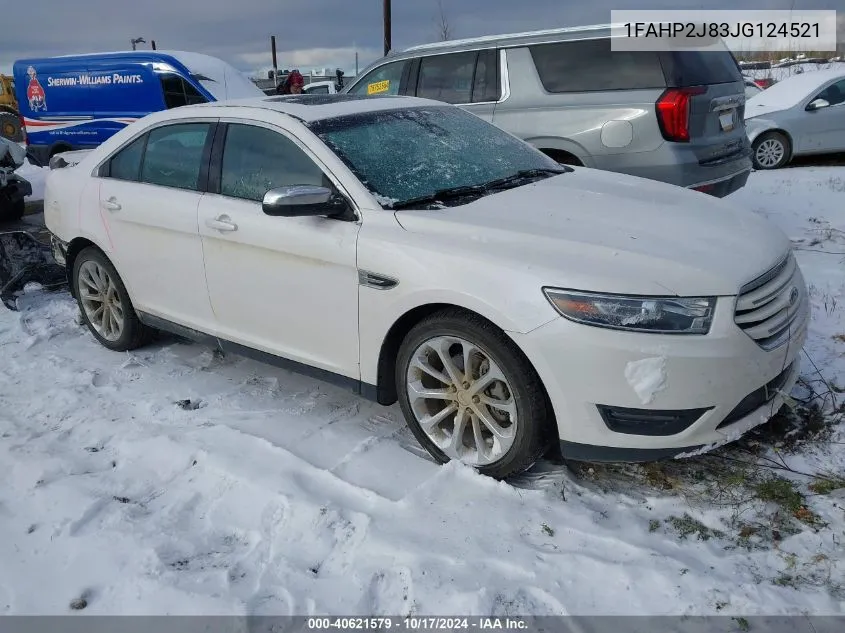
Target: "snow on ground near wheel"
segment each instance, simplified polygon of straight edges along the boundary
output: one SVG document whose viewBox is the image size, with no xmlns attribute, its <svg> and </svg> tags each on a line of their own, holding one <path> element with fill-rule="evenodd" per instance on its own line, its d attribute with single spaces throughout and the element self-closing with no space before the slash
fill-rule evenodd
<svg viewBox="0 0 845 633">
<path fill-rule="evenodd" d="M 510 483 L 492 481 L 456 464 L 439 467 L 424 457 L 403 423 L 397 407 L 381 408 L 333 387 L 241 358 L 220 356 L 201 346 L 167 339 L 130 354 L 109 353 L 79 325 L 75 305 L 66 293 L 46 294 L 34 290 L 20 298 L 21 313 L 0 310 L 0 614 L 68 614 L 70 601 L 84 595 L 88 613 L 153 614 L 669 614 L 842 613 L 843 599 L 823 583 L 797 588 L 771 580 L 791 569 L 783 556 L 826 561 L 829 579 L 843 580 L 842 497 L 811 498 L 812 506 L 833 527 L 786 536 L 775 550 L 728 549 L 720 538 L 683 540 L 651 527 L 655 520 L 689 512 L 706 525 L 719 526 L 720 508 L 694 509 L 679 496 L 614 493 L 545 466 Z M 813 286 L 814 317 L 808 348 L 817 365 L 845 385 L 844 343 L 830 337 L 843 331 L 843 293 L 842 258 L 829 252 L 845 250 L 838 227 L 845 227 L 845 168 L 802 168 L 755 174 L 734 200 L 775 220 L 806 247 L 828 252 L 798 251 L 799 259 Z M 842 444 L 806 455 L 804 466 L 823 465 L 845 471 Z"/>
</svg>

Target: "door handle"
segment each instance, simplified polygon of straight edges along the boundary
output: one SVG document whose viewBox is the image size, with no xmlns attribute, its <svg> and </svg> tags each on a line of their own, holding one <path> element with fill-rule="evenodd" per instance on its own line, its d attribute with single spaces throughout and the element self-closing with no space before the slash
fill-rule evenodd
<svg viewBox="0 0 845 633">
<path fill-rule="evenodd" d="M 209 219 L 205 221 L 205 225 L 209 228 L 222 232 L 232 232 L 237 230 L 237 225 L 231 221 L 229 217 L 225 215 L 221 215 L 214 219 Z"/>
<path fill-rule="evenodd" d="M 115 197 L 113 196 L 108 199 L 101 201 L 102 206 L 106 209 L 110 211 L 117 211 L 121 209 L 121 205 L 117 202 Z"/>
</svg>

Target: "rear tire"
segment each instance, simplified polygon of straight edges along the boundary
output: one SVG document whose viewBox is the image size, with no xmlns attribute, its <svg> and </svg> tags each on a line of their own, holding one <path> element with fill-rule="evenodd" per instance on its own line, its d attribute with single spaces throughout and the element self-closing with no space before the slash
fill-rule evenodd
<svg viewBox="0 0 845 633">
<path fill-rule="evenodd" d="M 408 426 L 422 446 L 441 464 L 456 458 L 486 475 L 500 479 L 519 473 L 531 467 L 550 445 L 551 417 L 541 380 L 520 350 L 502 331 L 478 316 L 456 309 L 446 309 L 429 316 L 412 328 L 403 341 L 398 354 L 395 377 L 398 399 Z M 469 356 L 469 373 L 464 367 Z"/>
<path fill-rule="evenodd" d="M 83 321 L 94 336 L 103 346 L 114 351 L 128 351 L 138 348 L 150 341 L 153 331 L 140 322 L 132 304 L 127 291 L 115 268 L 104 254 L 97 248 L 87 247 L 78 254 L 74 261 L 72 273 L 72 282 Z"/>
<path fill-rule="evenodd" d="M 755 170 L 768 170 L 781 168 L 789 162 L 791 151 L 791 145 L 788 138 L 780 132 L 773 131 L 764 133 L 757 137 L 752 145 L 752 159 Z"/>
<path fill-rule="evenodd" d="M 0 112 L 0 136 L 14 142 L 22 142 L 24 139 L 20 118 L 16 115 L 6 111 Z"/>
</svg>

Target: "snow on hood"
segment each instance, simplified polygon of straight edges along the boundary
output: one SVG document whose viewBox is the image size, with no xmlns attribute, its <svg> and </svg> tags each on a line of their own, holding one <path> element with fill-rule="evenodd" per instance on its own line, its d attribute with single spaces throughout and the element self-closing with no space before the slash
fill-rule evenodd
<svg viewBox="0 0 845 633">
<path fill-rule="evenodd" d="M 791 108 L 797 105 L 813 93 L 820 90 L 822 85 L 832 78 L 845 78 L 845 70 L 841 69 L 833 70 L 820 70 L 793 75 L 782 80 L 750 98 L 746 102 L 745 119 L 761 116 Z"/>
<path fill-rule="evenodd" d="M 466 205 L 438 210 L 397 210 L 396 219 L 409 232 L 437 238 L 427 242 L 436 248 L 472 250 L 475 258 L 489 258 L 491 265 L 502 265 L 540 277 L 543 284 L 622 294 L 734 295 L 742 285 L 771 268 L 790 249 L 790 241 L 780 229 L 757 214 L 737 208 L 724 200 L 660 182 L 579 167 L 575 171 L 482 198 Z"/>
</svg>

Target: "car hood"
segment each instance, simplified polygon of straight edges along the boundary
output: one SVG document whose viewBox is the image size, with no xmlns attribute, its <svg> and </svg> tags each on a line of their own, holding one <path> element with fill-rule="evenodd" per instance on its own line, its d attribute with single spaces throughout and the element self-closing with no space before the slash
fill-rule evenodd
<svg viewBox="0 0 845 633">
<path fill-rule="evenodd" d="M 744 117 L 745 121 L 783 111 L 789 108 L 783 105 L 785 104 L 775 102 L 771 103 L 759 102 L 751 104 L 751 100 L 746 101 L 746 107 Z"/>
<path fill-rule="evenodd" d="M 667 184 L 621 174 L 578 167 L 574 171 L 479 199 L 469 204 L 437 210 L 402 210 L 395 213 L 400 225 L 410 233 L 425 236 L 427 248 L 466 253 L 475 260 L 538 277 L 541 284 L 612 293 L 719 296 L 736 294 L 741 286 L 771 268 L 790 248 L 789 238 L 773 224 L 751 211 L 735 207 L 727 201 Z"/>
</svg>

